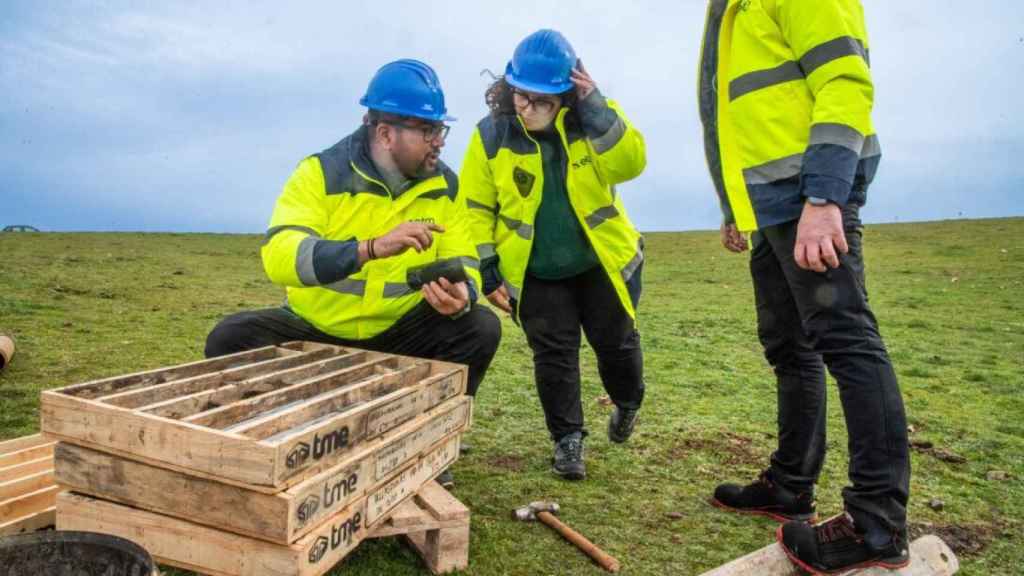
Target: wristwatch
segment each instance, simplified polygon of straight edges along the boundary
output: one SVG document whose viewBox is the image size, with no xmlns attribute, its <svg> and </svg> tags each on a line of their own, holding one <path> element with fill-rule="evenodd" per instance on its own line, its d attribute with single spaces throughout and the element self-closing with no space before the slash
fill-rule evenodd
<svg viewBox="0 0 1024 576">
<path fill-rule="evenodd" d="M 828 205 L 832 201 L 825 198 L 810 196 L 807 197 L 807 202 L 813 206 L 819 207 Z"/>
</svg>

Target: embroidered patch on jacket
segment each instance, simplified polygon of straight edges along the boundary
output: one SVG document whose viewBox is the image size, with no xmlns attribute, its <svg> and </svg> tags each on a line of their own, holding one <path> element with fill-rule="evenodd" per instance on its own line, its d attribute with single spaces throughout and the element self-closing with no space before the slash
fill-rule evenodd
<svg viewBox="0 0 1024 576">
<path fill-rule="evenodd" d="M 513 179 L 521 196 L 525 198 L 531 193 L 536 177 L 532 174 L 517 166 L 513 172 Z"/>
</svg>

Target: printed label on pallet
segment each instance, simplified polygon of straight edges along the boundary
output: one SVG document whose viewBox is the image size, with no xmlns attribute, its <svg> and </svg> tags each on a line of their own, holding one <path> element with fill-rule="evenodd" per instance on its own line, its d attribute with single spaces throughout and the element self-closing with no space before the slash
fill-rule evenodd
<svg viewBox="0 0 1024 576">
<path fill-rule="evenodd" d="M 375 479 L 382 479 L 391 474 L 415 455 L 420 453 L 426 448 L 435 444 L 448 435 L 462 427 L 467 421 L 468 404 L 463 404 L 458 407 L 437 417 L 424 427 L 397 440 L 382 449 L 377 458 Z"/>
<path fill-rule="evenodd" d="M 454 438 L 427 454 L 415 464 L 404 470 L 395 478 L 370 495 L 367 503 L 366 518 L 366 525 L 371 526 L 380 520 L 397 505 L 455 461 L 458 455 L 459 438 Z"/>
</svg>

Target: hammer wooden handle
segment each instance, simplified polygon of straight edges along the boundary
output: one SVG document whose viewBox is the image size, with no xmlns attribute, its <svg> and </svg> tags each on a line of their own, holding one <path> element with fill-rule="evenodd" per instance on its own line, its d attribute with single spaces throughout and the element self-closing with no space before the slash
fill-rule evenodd
<svg viewBox="0 0 1024 576">
<path fill-rule="evenodd" d="M 563 523 L 550 513 L 545 511 L 541 511 L 536 514 L 537 518 L 557 532 L 567 540 L 575 545 L 589 556 L 603 568 L 608 571 L 614 573 L 619 571 L 620 567 L 619 561 L 599 548 L 585 537 Z"/>
</svg>

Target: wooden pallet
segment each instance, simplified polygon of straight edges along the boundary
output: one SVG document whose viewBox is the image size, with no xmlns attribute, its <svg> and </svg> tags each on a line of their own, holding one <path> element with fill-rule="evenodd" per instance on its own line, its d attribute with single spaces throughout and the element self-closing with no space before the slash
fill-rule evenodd
<svg viewBox="0 0 1024 576">
<path fill-rule="evenodd" d="M 55 496 L 60 490 L 54 482 L 53 473 L 53 454 L 55 442 L 37 434 L 0 443 L 0 536 L 27 532 L 54 525 L 55 516 Z"/>
<path fill-rule="evenodd" d="M 461 396 L 447 401 L 432 412 L 405 424 L 383 438 L 372 441 L 353 457 L 285 491 L 271 495 L 201 478 L 62 442 L 56 448 L 55 478 L 60 485 L 76 492 L 213 527 L 282 544 L 288 544 L 296 541 L 338 510 L 377 488 L 422 454 L 460 434 L 470 421 L 472 399 Z"/>
<path fill-rule="evenodd" d="M 368 538 L 377 538 L 402 535 L 414 550 L 419 554 L 433 574 L 442 574 L 468 568 L 470 524 L 470 510 L 434 481 L 424 486 L 416 496 L 397 507 L 389 519 L 371 532 Z"/>
<path fill-rule="evenodd" d="M 464 392 L 468 373 L 465 366 L 306 342 L 267 347 L 203 361 L 81 384 L 44 392 L 41 396 L 42 431 L 54 438 L 123 457 L 268 494 L 287 489 L 350 458 L 354 450 Z"/>
<path fill-rule="evenodd" d="M 319 576 L 327 572 L 354 549 L 376 526 L 383 523 L 396 509 L 453 462 L 458 454 L 459 441 L 457 437 L 421 457 L 418 461 L 402 470 L 395 478 L 345 507 L 298 541 L 289 545 L 275 544 L 159 514 L 71 492 L 62 492 L 57 499 L 57 527 L 62 530 L 83 530 L 110 534 L 132 540 L 150 552 L 158 562 L 214 576 Z"/>
</svg>

